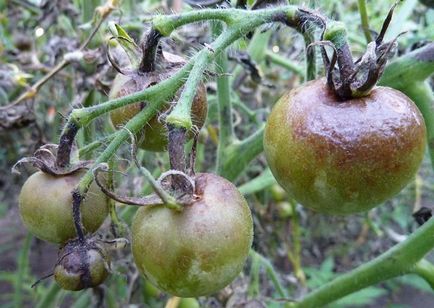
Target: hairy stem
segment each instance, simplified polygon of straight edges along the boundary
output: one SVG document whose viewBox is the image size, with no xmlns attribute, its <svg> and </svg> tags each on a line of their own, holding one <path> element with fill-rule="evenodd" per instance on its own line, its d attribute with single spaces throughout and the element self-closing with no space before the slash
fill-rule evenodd
<svg viewBox="0 0 434 308">
<path fill-rule="evenodd" d="M 68 121 L 61 135 L 57 152 L 56 163 L 57 167 L 67 167 L 70 162 L 70 157 L 74 140 L 79 128 L 76 123 L 72 121 Z"/>
<path fill-rule="evenodd" d="M 93 180 L 93 169 L 100 164 L 106 162 L 113 157 L 116 151 L 124 142 L 130 138 L 130 133 L 136 134 L 152 117 L 156 115 L 159 109 L 164 105 L 165 101 L 163 100 L 154 100 L 136 115 L 125 125 L 125 129 L 120 130 L 115 133 L 115 137 L 97 159 L 92 167 L 88 171 L 81 179 L 76 190 L 81 197 L 85 196 Z"/>
<path fill-rule="evenodd" d="M 434 245 L 434 237 L 432 235 L 434 231 L 434 218 L 430 220 L 413 233 L 407 239 L 393 247 L 378 257 L 371 261 L 362 265 L 355 269 L 342 275 L 309 294 L 298 303 L 291 305 L 291 307 L 321 307 L 354 292 L 386 280 L 413 272 L 417 262 L 433 249 Z"/>
<path fill-rule="evenodd" d="M 162 36 L 158 31 L 153 28 L 151 28 L 147 34 L 144 42 L 142 46 L 142 53 L 143 53 L 142 57 L 141 62 L 138 69 L 141 72 L 151 72 L 155 70 L 155 62 L 158 45 L 159 41 Z"/>
</svg>

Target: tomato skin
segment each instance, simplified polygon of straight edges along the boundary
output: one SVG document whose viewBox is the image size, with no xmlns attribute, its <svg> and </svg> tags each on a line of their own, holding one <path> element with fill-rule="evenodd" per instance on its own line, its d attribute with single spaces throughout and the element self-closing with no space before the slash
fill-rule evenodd
<svg viewBox="0 0 434 308">
<path fill-rule="evenodd" d="M 140 272 L 161 290 L 180 297 L 196 297 L 211 294 L 221 289 L 231 282 L 241 271 L 252 243 L 253 231 L 252 217 L 246 201 L 233 184 L 217 175 L 209 174 L 199 174 L 195 176 L 197 200 L 191 205 L 185 206 L 180 213 L 162 206 L 143 207 L 138 210 L 132 224 L 132 250 L 135 262 Z"/>
<path fill-rule="evenodd" d="M 264 136 L 264 148 L 266 157 L 273 174 L 281 186 L 294 198 L 303 205 L 319 212 L 331 214 L 349 214 L 368 210 L 385 201 L 397 193 L 408 184 L 418 170 L 424 154 L 426 132 L 423 117 L 413 102 L 399 91 L 385 87 L 376 87 L 368 97 L 339 101 L 327 87 L 324 80 L 320 79 L 308 83 L 283 95 L 274 107 L 268 119 Z"/>
<path fill-rule="evenodd" d="M 145 150 L 157 152 L 161 152 L 166 150 L 168 142 L 167 133 L 167 129 L 163 123 L 159 119 L 157 115 L 152 118 L 142 130 L 140 136 L 138 136 L 139 141 L 138 146 Z M 109 99 L 113 99 L 128 95 L 142 90 L 148 86 L 151 77 L 157 80 L 161 77 L 147 76 L 125 76 L 119 73 L 115 79 L 109 95 Z M 198 90 L 192 105 L 192 121 L 195 126 L 200 129 L 204 124 L 207 114 L 207 109 L 206 88 L 202 83 L 198 88 Z M 145 105 L 144 103 L 137 103 L 128 105 L 124 107 L 116 109 L 110 113 L 110 118 L 112 123 L 115 128 L 119 128 L 123 126 L 133 117 L 142 110 Z M 164 74 L 161 78 L 168 78 L 168 74 Z M 192 138 L 191 133 L 188 138 Z M 165 109 L 169 108 L 168 104 Z"/>
<path fill-rule="evenodd" d="M 70 175 L 62 176 L 53 176 L 39 171 L 30 176 L 24 184 L 21 190 L 19 198 L 19 209 L 22 220 L 27 229 L 38 238 L 54 243 L 62 244 L 77 236 L 72 217 L 72 191 L 79 182 L 85 171 L 79 171 Z M 81 206 L 81 211 L 83 224 L 87 232 L 94 232 L 101 226 L 108 214 L 107 198 L 94 182 L 90 188 L 88 193 Z"/>
</svg>

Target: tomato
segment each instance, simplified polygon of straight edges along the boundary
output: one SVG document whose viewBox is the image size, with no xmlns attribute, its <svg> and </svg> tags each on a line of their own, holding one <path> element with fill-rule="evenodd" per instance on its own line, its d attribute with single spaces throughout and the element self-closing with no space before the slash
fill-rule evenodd
<svg viewBox="0 0 434 308">
<path fill-rule="evenodd" d="M 252 217 L 246 201 L 233 184 L 217 175 L 209 174 L 198 174 L 195 178 L 196 189 L 195 194 L 197 198 L 191 205 L 187 205 L 180 211 L 175 211 L 163 206 L 155 206 L 143 207 L 138 210 L 132 224 L 132 250 L 135 262 L 140 272 L 161 290 L 180 297 L 196 297 L 213 293 L 221 289 L 231 282 L 241 271 L 252 243 L 253 231 Z"/>
<path fill-rule="evenodd" d="M 40 239 L 55 243 L 64 243 L 68 240 L 76 237 L 76 232 L 73 221 L 72 212 L 72 195 L 71 193 L 79 182 L 85 171 L 81 170 L 70 175 L 62 176 L 53 176 L 40 171 L 35 173 L 27 179 L 22 188 L 19 198 L 19 210 L 23 222 L 30 232 Z M 104 221 L 108 213 L 107 198 L 94 182 L 91 186 L 88 193 L 81 206 L 82 220 L 85 228 L 87 232 L 93 232 L 97 230 Z"/>
<path fill-rule="evenodd" d="M 114 99 L 140 91 L 173 75 L 177 71 L 172 68 L 162 71 L 134 73 L 127 75 L 118 74 L 113 83 L 109 96 L 110 99 Z M 155 115 L 142 130 L 138 137 L 139 141 L 138 147 L 146 150 L 158 152 L 165 151 L 168 143 L 167 129 L 164 123 L 159 119 L 159 115 Z M 192 105 L 192 119 L 193 125 L 200 129 L 206 120 L 207 112 L 206 88 L 202 83 L 198 88 L 195 98 Z M 115 128 L 119 128 L 123 126 L 133 117 L 147 105 L 143 102 L 132 104 L 116 109 L 110 113 L 110 119 Z M 179 58 L 172 59 L 174 56 L 168 53 L 164 53 L 169 62 L 174 61 L 172 66 L 179 67 Z M 168 103 L 163 113 L 171 107 Z M 193 134 L 189 134 L 190 139 Z"/>
<path fill-rule="evenodd" d="M 72 241 L 65 246 L 59 253 L 59 259 L 54 269 L 54 276 L 55 280 L 63 289 L 67 290 L 76 291 L 97 286 L 104 282 L 109 273 L 109 266 L 110 259 L 108 254 L 103 246 L 94 242 L 90 243 L 81 244 L 76 241 Z"/>
<path fill-rule="evenodd" d="M 424 155 L 426 128 L 421 114 L 413 102 L 399 91 L 385 87 L 375 87 L 369 96 L 341 101 L 327 87 L 324 80 L 320 79 L 308 83 L 283 95 L 274 107 L 268 119 L 264 137 L 264 149 L 268 163 L 278 183 L 294 198 L 303 205 L 319 212 L 333 214 L 349 214 L 368 210 L 392 197 L 408 184 L 417 171 Z"/>
</svg>

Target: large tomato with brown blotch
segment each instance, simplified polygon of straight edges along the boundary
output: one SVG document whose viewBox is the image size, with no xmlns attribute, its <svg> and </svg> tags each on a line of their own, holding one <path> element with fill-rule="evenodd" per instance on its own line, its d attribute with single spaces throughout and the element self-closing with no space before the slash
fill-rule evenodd
<svg viewBox="0 0 434 308">
<path fill-rule="evenodd" d="M 231 282 L 241 271 L 252 243 L 253 231 L 252 217 L 246 201 L 233 184 L 217 175 L 209 174 L 197 174 L 195 178 L 196 189 L 195 194 L 197 199 L 190 205 L 185 205 L 181 212 L 175 211 L 163 206 L 144 207 L 139 209 L 133 221 L 132 228 L 132 250 L 135 262 L 140 272 L 150 281 L 162 290 L 174 295 L 182 297 L 196 297 L 211 294 L 221 289 Z"/>
<path fill-rule="evenodd" d="M 422 115 L 412 101 L 399 91 L 385 87 L 375 87 L 368 96 L 341 101 L 327 88 L 324 79 L 310 82 L 283 95 L 274 107 L 268 119 L 264 137 L 264 148 L 267 160 L 273 174 L 281 186 L 301 204 L 319 212 L 333 214 L 349 214 L 368 210 L 385 201 L 404 188 L 414 176 L 418 169 L 424 154 L 426 129 Z"/>
<path fill-rule="evenodd" d="M 77 236 L 73 221 L 72 210 L 72 193 L 79 181 L 86 171 L 82 170 L 69 175 L 61 176 L 53 176 L 40 171 L 35 173 L 28 178 L 22 187 L 19 198 L 19 209 L 22 220 L 27 229 L 37 237 L 41 239 L 54 243 L 63 243 Z M 90 188 L 81 206 L 82 221 L 86 231 L 91 232 L 95 232 L 101 225 L 104 221 L 108 213 L 108 209 L 107 198 L 94 182 Z"/>
</svg>

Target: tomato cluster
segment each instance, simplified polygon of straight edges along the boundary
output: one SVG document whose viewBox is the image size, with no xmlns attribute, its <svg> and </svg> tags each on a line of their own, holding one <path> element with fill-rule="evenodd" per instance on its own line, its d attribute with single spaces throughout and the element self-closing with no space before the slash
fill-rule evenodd
<svg viewBox="0 0 434 308">
<path fill-rule="evenodd" d="M 278 100 L 267 121 L 264 138 L 264 152 L 273 175 L 290 196 L 306 207 L 326 214 L 350 214 L 369 210 L 395 195 L 411 180 L 418 169 L 424 154 L 426 131 L 423 117 L 412 101 L 399 91 L 379 86 L 365 91 L 366 83 L 355 89 L 342 87 L 337 90 L 330 86 L 334 82 L 332 77 L 327 80 L 321 79 L 315 80 L 289 91 Z M 242 270 L 253 241 L 253 221 L 247 202 L 234 185 L 222 177 L 211 173 L 187 174 L 182 170 L 174 170 L 191 180 L 192 192 L 186 192 L 183 186 L 172 185 L 166 192 L 181 205 L 177 196 L 190 195 L 190 199 L 176 210 L 159 194 L 159 202 L 140 208 L 133 219 L 131 232 L 133 257 L 139 272 L 161 290 L 180 297 L 195 297 L 212 294 L 228 285 Z M 110 257 L 103 242 L 92 235 L 101 227 L 109 212 L 106 194 L 95 183 L 91 185 L 78 209 L 72 206 L 76 201 L 73 194 L 86 170 L 81 168 L 64 173 L 46 172 L 42 169 L 27 179 L 22 188 L 19 199 L 19 208 L 23 223 L 35 236 L 43 240 L 61 245 L 58 260 L 54 268 L 54 278 L 63 289 L 75 291 L 97 286 L 104 282 L 110 271 Z M 185 63 L 181 58 L 162 52 L 162 63 L 157 69 L 148 71 L 131 71 L 127 74 L 119 73 L 115 79 L 109 95 L 109 99 L 115 99 L 141 91 L 173 76 Z M 147 123 L 136 136 L 140 147 L 150 151 L 166 151 L 169 143 L 168 132 L 163 115 L 171 110 L 172 105 L 168 102 L 162 110 Z M 192 105 L 191 116 L 195 129 L 202 128 L 207 116 L 206 87 L 200 83 Z M 117 129 L 124 125 L 145 107 L 148 102 L 140 102 L 116 109 L 110 113 L 111 122 Z M 279 215 L 285 219 L 293 215 L 293 207 L 284 201 L 286 194 L 276 188 L 271 192 L 278 202 Z M 341 93 L 357 94 L 342 98 Z M 189 131 L 187 137 L 191 138 L 194 134 Z M 177 100 L 178 92 L 171 99 Z M 82 227 L 86 233 L 80 235 Z"/>
</svg>

